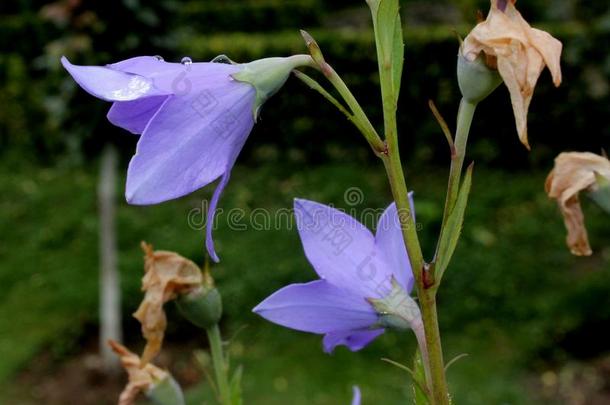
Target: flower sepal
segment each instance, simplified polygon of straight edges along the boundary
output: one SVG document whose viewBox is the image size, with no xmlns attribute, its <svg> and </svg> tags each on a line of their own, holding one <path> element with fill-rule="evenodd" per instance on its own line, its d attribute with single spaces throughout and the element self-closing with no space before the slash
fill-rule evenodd
<svg viewBox="0 0 610 405">
<path fill-rule="evenodd" d="M 484 55 L 480 54 L 477 58 L 472 61 L 468 60 L 463 54 L 461 48 L 458 55 L 457 68 L 458 83 L 462 95 L 466 101 L 474 104 L 478 103 L 488 97 L 503 81 L 498 71 L 487 66 Z"/>
<path fill-rule="evenodd" d="M 298 67 L 307 66 L 314 66 L 315 64 L 310 55 L 296 55 L 289 57 L 276 57 L 261 59 L 242 65 L 242 69 L 231 76 L 238 81 L 248 83 L 254 87 L 256 91 L 256 97 L 253 108 L 254 119 L 256 120 L 259 114 L 261 106 L 281 88 L 287 80 L 292 70 Z"/>
<path fill-rule="evenodd" d="M 419 307 L 415 301 L 402 287 L 393 277 L 392 279 L 392 289 L 388 295 L 380 299 L 370 298 L 366 300 L 372 305 L 379 315 L 379 322 L 381 327 L 403 331 L 409 329 L 415 329 L 415 325 L 421 320 L 421 312 Z"/>
</svg>

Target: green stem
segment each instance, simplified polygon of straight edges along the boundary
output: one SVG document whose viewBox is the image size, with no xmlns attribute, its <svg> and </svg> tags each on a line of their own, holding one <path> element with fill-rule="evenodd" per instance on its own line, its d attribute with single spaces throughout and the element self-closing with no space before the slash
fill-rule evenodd
<svg viewBox="0 0 610 405">
<path fill-rule="evenodd" d="M 449 405 L 449 398 L 446 380 L 441 341 L 436 310 L 436 302 L 435 297 L 436 291 L 433 273 L 429 272 L 427 266 L 424 261 L 417 233 L 416 225 L 410 212 L 411 208 L 408 197 L 408 190 L 400 157 L 396 115 L 398 98 L 394 91 L 392 80 L 392 65 L 379 60 L 380 78 L 382 93 L 385 132 L 387 148 L 383 159 L 395 202 L 397 206 L 405 244 L 416 283 L 417 293 L 420 300 L 427 352 L 427 367 L 430 381 L 427 382 L 432 391 L 432 405 Z M 379 38 L 376 34 L 378 46 L 379 51 Z"/>
<path fill-rule="evenodd" d="M 385 151 L 386 148 L 384 143 L 381 139 L 362 108 L 343 80 L 331 66 L 327 62 L 325 65 L 321 67 L 321 71 L 338 92 L 341 96 L 352 112 L 354 120 L 364 136 L 377 156 L 381 156 Z"/>
<path fill-rule="evenodd" d="M 447 384 L 445 374 L 445 368 L 438 322 L 436 304 L 436 291 L 433 289 L 425 289 L 421 295 L 419 296 L 426 339 L 428 354 L 429 369 L 432 388 L 433 403 L 436 405 L 449 405 L 450 403 Z"/>
<path fill-rule="evenodd" d="M 399 213 L 408 213 L 408 215 L 398 214 L 402 227 L 403 236 L 413 272 L 421 309 L 425 335 L 425 345 L 427 349 L 427 369 L 431 380 L 427 383 L 431 386 L 433 405 L 449 405 L 449 399 L 441 343 L 436 310 L 436 289 L 428 285 L 429 280 L 425 277 L 429 273 L 424 268 L 424 263 L 414 221 L 410 213 L 410 205 L 408 199 L 408 192 L 397 148 L 397 143 L 388 138 L 388 155 L 383 159 L 395 201 Z"/>
<path fill-rule="evenodd" d="M 222 339 L 218 325 L 216 324 L 206 330 L 209 341 L 213 364 L 219 395 L 219 402 L 224 405 L 231 405 L 231 392 L 228 377 L 228 368 L 226 364 L 222 346 Z"/>
<path fill-rule="evenodd" d="M 466 150 L 467 143 L 470 130 L 477 104 L 462 99 L 460 105 L 458 113 L 456 134 L 454 142 L 454 147 L 452 151 L 451 162 L 446 199 L 441 230 L 441 236 L 444 231 L 446 222 L 454 207 L 457 199 Z M 437 255 L 439 247 L 437 243 Z"/>
</svg>

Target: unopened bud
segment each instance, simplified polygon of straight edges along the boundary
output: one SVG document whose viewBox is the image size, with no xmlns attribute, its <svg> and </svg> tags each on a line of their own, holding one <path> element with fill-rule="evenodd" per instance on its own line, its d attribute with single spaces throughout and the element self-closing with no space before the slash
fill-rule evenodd
<svg viewBox="0 0 610 405">
<path fill-rule="evenodd" d="M 482 52 L 477 58 L 472 61 L 468 60 L 462 53 L 461 48 L 458 57 L 457 69 L 458 83 L 462 94 L 465 100 L 471 103 L 475 104 L 481 101 L 491 94 L 503 81 L 497 70 L 489 68 Z"/>
<path fill-rule="evenodd" d="M 219 291 L 214 287 L 207 287 L 203 286 L 179 296 L 176 301 L 177 306 L 181 314 L 188 320 L 195 325 L 203 329 L 207 329 L 219 323 L 222 314 L 222 300 Z"/>
<path fill-rule="evenodd" d="M 146 396 L 156 405 L 184 405 L 185 403 L 184 395 L 180 386 L 169 373 L 167 377 L 157 382 L 146 392 Z"/>
</svg>

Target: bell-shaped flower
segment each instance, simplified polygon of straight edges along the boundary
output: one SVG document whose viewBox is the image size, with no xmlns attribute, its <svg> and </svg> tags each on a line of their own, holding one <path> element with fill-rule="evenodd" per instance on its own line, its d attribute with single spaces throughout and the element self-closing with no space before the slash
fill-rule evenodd
<svg viewBox="0 0 610 405">
<path fill-rule="evenodd" d="M 180 63 L 168 63 L 158 57 L 148 56 L 136 57 L 105 66 L 77 66 L 62 57 L 62 64 L 82 88 L 94 96 L 113 103 L 107 117 L 111 123 L 141 136 L 127 172 L 126 198 L 129 203 L 139 205 L 155 204 L 184 196 L 220 178 L 209 206 L 207 222 L 206 245 L 213 260 L 218 261 L 211 236 L 214 215 L 220 195 L 226 186 L 236 159 L 253 127 L 259 110 L 263 103 L 283 85 L 293 68 L 310 64 L 310 56 L 297 55 L 286 58 L 268 58 L 246 64 L 208 63 L 194 63 L 187 57 Z"/>
<path fill-rule="evenodd" d="M 566 152 L 557 156 L 554 167 L 547 178 L 545 188 L 549 197 L 557 200 L 558 204 L 563 215 L 567 233 L 567 244 L 573 254 L 580 256 L 592 254 L 584 221 L 584 215 L 581 208 L 579 194 L 583 190 L 594 191 L 598 186 L 597 176 L 602 177 L 610 181 L 610 162 L 608 158 L 587 152 Z"/>
<path fill-rule="evenodd" d="M 561 42 L 554 38 L 548 33 L 531 27 L 515 7 L 516 0 L 491 0 L 491 8 L 486 20 L 478 24 L 465 39 L 461 48 L 461 53 L 467 61 L 474 62 L 483 52 L 488 66 L 497 69 L 509 91 L 520 141 L 529 149 L 527 130 L 527 114 L 537 81 L 545 66 L 549 68 L 555 85 L 559 86 L 562 80 L 560 61 L 562 46 Z"/>
<path fill-rule="evenodd" d="M 294 203 L 294 211 L 296 222 L 305 254 L 321 279 L 303 284 L 293 284 L 279 290 L 259 304 L 253 311 L 268 320 L 283 326 L 302 331 L 324 335 L 323 342 L 324 350 L 329 353 L 338 345 L 344 345 L 353 351 L 359 350 L 383 333 L 385 328 L 398 325 L 420 330 L 421 317 L 418 306 L 409 295 L 413 287 L 414 281 L 402 234 L 397 211 L 395 204 L 390 205 L 381 216 L 375 236 L 362 224 L 352 217 L 338 210 L 312 201 L 296 199 Z"/>
</svg>

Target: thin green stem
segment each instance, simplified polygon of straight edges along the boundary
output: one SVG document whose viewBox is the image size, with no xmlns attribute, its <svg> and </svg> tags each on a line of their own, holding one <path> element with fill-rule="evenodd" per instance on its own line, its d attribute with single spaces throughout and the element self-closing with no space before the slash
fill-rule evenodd
<svg viewBox="0 0 610 405">
<path fill-rule="evenodd" d="M 430 370 L 432 390 L 432 395 L 435 405 L 449 405 L 450 403 L 445 373 L 445 369 L 437 314 L 436 301 L 436 291 L 433 289 L 425 289 L 420 296 L 420 302 L 428 352 L 428 358 Z"/>
<path fill-rule="evenodd" d="M 446 222 L 454 207 L 457 199 L 466 150 L 467 143 L 470 130 L 477 105 L 462 98 L 458 112 L 456 135 L 454 142 L 454 146 L 452 153 L 447 192 L 441 230 L 441 237 L 445 226 Z M 438 254 L 438 243 L 436 253 Z"/>
<path fill-rule="evenodd" d="M 381 156 L 385 151 L 386 148 L 384 143 L 381 139 L 362 108 L 343 80 L 331 66 L 327 63 L 320 68 L 322 72 L 329 81 L 335 88 L 353 113 L 354 120 L 359 123 L 357 125 L 377 156 Z"/>
<path fill-rule="evenodd" d="M 332 104 L 341 112 L 345 115 L 348 120 L 353 123 L 360 132 L 364 134 L 368 130 L 362 124 L 354 115 L 353 113 L 349 111 L 334 97 L 327 91 L 316 81 L 312 78 L 304 73 L 294 69 L 293 73 L 296 77 L 304 83 L 311 89 L 319 93 Z"/>
<path fill-rule="evenodd" d="M 417 291 L 420 303 L 425 335 L 425 346 L 427 350 L 427 369 L 430 380 L 428 384 L 431 386 L 433 405 L 449 405 L 449 400 L 441 343 L 436 310 L 436 288 L 429 288 L 434 286 L 433 281 L 428 279 L 429 274 L 425 268 L 415 224 L 410 213 L 410 205 L 408 199 L 408 192 L 400 160 L 396 148 L 396 154 L 393 144 L 389 138 L 388 143 L 388 155 L 383 159 L 392 191 L 398 210 L 406 247 L 415 279 Z"/>
<path fill-rule="evenodd" d="M 213 364 L 219 395 L 219 402 L 224 405 L 231 405 L 231 392 L 228 377 L 228 368 L 225 361 L 222 344 L 222 339 L 218 325 L 217 324 L 206 330 L 209 341 Z"/>
</svg>

